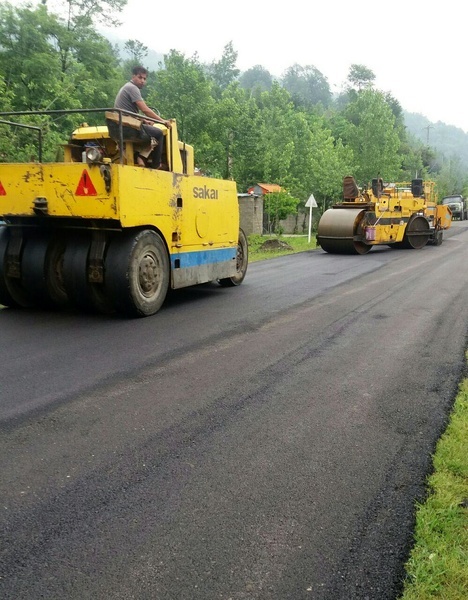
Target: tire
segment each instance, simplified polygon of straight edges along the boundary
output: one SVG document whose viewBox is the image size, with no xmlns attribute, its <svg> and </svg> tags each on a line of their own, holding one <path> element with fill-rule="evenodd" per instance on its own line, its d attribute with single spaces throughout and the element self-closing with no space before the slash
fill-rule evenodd
<svg viewBox="0 0 468 600">
<path fill-rule="evenodd" d="M 160 309 L 166 297 L 169 286 L 170 276 L 170 266 L 168 253 L 164 242 L 159 234 L 151 230 L 143 230 L 121 236 L 117 236 L 111 241 L 105 261 L 105 285 L 107 294 L 117 311 L 131 317 L 144 317 L 153 315 Z"/>
<path fill-rule="evenodd" d="M 112 307 L 106 296 L 105 292 L 104 285 L 99 283 L 91 283 L 88 279 L 88 258 L 91 245 L 91 237 L 85 233 L 74 235 L 70 240 L 67 246 L 63 261 L 63 279 L 65 288 L 72 304 L 88 312 L 97 312 L 106 314 L 112 311 Z"/>
<path fill-rule="evenodd" d="M 432 245 L 436 246 L 440 246 L 443 242 L 443 231 L 441 230 L 439 230 L 435 232 L 432 240 Z"/>
<path fill-rule="evenodd" d="M 228 278 L 223 278 L 218 280 L 220 285 L 224 287 L 232 287 L 240 285 L 243 281 L 247 272 L 248 262 L 248 245 L 247 238 L 242 229 L 240 229 L 236 256 L 236 275 Z"/>
<path fill-rule="evenodd" d="M 10 236 L 10 232 L 6 226 L 0 226 L 0 305 L 11 307 L 19 307 L 28 308 L 33 306 L 33 302 L 29 298 L 27 293 L 22 286 L 19 278 L 7 277 L 7 253 Z"/>
<path fill-rule="evenodd" d="M 39 306 L 46 308 L 64 307 L 69 301 L 63 285 L 62 273 L 63 255 L 65 251 L 65 241 L 61 238 L 54 235 L 47 235 L 41 232 L 27 239 L 22 258 L 22 276 L 21 281 L 30 298 Z"/>
<path fill-rule="evenodd" d="M 403 248 L 408 249 L 421 249 L 427 244 L 430 238 L 430 227 L 429 223 L 425 217 L 417 215 L 413 215 L 409 220 L 407 225 L 403 239 L 401 243 Z"/>
</svg>

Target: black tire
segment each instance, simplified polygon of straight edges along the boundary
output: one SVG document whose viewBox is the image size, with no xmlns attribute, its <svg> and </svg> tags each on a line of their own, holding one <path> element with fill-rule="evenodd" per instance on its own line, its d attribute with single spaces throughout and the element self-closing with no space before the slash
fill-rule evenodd
<svg viewBox="0 0 468 600">
<path fill-rule="evenodd" d="M 168 253 L 165 245 L 160 235 L 152 230 L 143 230 L 120 236 L 116 236 L 110 243 L 105 262 L 105 285 L 109 297 L 118 311 L 128 316 L 135 317 L 145 317 L 155 314 L 161 307 L 166 297 L 170 279 L 170 266 Z"/>
<path fill-rule="evenodd" d="M 403 248 L 408 249 L 421 249 L 427 244 L 430 239 L 430 226 L 428 221 L 424 216 L 414 215 L 409 219 L 403 239 L 401 243 Z"/>
<path fill-rule="evenodd" d="M 104 284 L 100 283 L 93 283 L 88 280 L 88 258 L 91 245 L 91 237 L 86 233 L 73 236 L 69 242 L 64 256 L 63 265 L 63 279 L 65 288 L 72 304 L 77 307 L 83 310 L 93 312 L 108 313 L 112 311 L 112 305 L 105 292 Z"/>
<path fill-rule="evenodd" d="M 23 287 L 35 304 L 47 308 L 60 307 L 67 304 L 68 298 L 63 284 L 62 273 L 63 256 L 65 249 L 65 241 L 59 237 L 39 233 L 27 239 L 23 253 L 21 265 L 21 280 Z"/>
<path fill-rule="evenodd" d="M 10 237 L 10 232 L 6 226 L 0 226 L 0 305 L 11 307 L 22 307 L 26 308 L 34 305 L 29 298 L 27 293 L 22 286 L 20 279 L 7 276 L 7 262 L 6 264 L 8 244 Z"/>
<path fill-rule="evenodd" d="M 232 287 L 240 285 L 243 281 L 247 272 L 248 262 L 248 245 L 247 238 L 242 229 L 240 229 L 236 256 L 236 275 L 228 278 L 223 278 L 218 280 L 220 285 L 224 287 Z"/>
<path fill-rule="evenodd" d="M 435 232 L 432 240 L 432 245 L 436 246 L 440 246 L 443 242 L 443 231 L 441 230 L 439 230 Z"/>
</svg>

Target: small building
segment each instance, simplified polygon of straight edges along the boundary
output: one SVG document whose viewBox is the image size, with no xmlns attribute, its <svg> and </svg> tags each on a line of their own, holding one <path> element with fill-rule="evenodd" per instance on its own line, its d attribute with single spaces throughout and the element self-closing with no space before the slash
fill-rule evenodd
<svg viewBox="0 0 468 600">
<path fill-rule="evenodd" d="M 270 193 L 284 191 L 278 184 L 257 183 L 256 185 L 248 189 L 248 193 L 252 193 L 259 196 Z"/>
</svg>

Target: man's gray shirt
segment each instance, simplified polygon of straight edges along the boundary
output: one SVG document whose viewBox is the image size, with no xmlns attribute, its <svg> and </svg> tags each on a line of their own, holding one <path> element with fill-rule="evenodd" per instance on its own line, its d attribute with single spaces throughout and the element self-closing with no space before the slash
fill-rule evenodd
<svg viewBox="0 0 468 600">
<path fill-rule="evenodd" d="M 120 109 L 136 113 L 139 113 L 138 106 L 137 108 L 136 102 L 142 99 L 141 90 L 131 81 L 129 81 L 121 88 L 117 95 L 115 100 L 114 107 Z"/>
</svg>

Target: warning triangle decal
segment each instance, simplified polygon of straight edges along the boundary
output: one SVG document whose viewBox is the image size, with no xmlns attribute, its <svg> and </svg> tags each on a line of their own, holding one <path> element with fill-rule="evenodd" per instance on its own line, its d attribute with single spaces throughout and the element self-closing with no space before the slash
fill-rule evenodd
<svg viewBox="0 0 468 600">
<path fill-rule="evenodd" d="M 83 172 L 74 195 L 81 196 L 96 196 L 97 194 L 96 190 L 93 184 L 89 175 L 88 171 L 85 169 Z"/>
<path fill-rule="evenodd" d="M 6 196 L 6 192 L 0 180 L 0 196 Z"/>
</svg>

